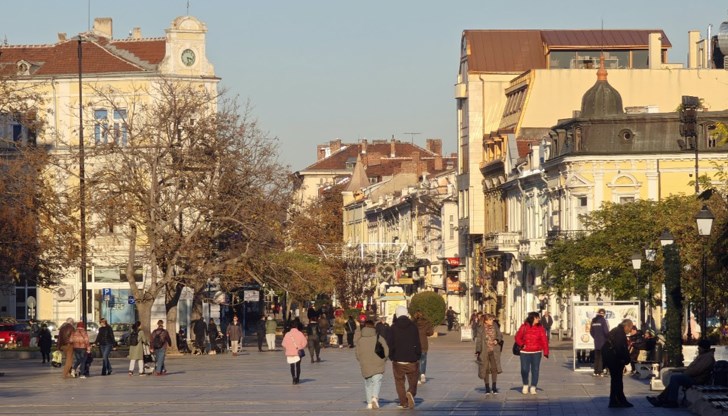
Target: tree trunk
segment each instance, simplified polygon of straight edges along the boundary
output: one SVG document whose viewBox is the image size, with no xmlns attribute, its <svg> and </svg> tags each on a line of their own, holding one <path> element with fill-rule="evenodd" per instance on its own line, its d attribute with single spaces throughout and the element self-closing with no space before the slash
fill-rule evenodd
<svg viewBox="0 0 728 416">
<path fill-rule="evenodd" d="M 179 283 L 171 283 L 166 285 L 165 292 L 165 302 L 167 325 L 167 330 L 169 331 L 172 342 L 171 352 L 176 353 L 178 349 L 175 335 L 177 330 L 178 303 L 184 286 Z"/>
<path fill-rule="evenodd" d="M 151 313 L 153 304 L 153 300 L 148 301 L 136 302 L 136 306 L 139 317 L 139 319 L 142 324 L 142 328 L 147 336 L 148 339 L 150 339 L 151 331 L 156 328 L 156 324 L 152 327 L 151 318 Z"/>
</svg>

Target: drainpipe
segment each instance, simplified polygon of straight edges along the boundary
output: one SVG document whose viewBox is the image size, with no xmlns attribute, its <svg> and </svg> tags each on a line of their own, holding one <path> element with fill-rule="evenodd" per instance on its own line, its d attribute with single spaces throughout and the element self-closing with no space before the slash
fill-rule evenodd
<svg viewBox="0 0 728 416">
<path fill-rule="evenodd" d="M 712 32 L 712 24 L 709 24 L 707 28 L 706 51 L 706 60 L 707 58 L 706 66 L 707 70 L 712 68 L 712 43 L 711 45 L 712 39 L 711 40 Z"/>
</svg>

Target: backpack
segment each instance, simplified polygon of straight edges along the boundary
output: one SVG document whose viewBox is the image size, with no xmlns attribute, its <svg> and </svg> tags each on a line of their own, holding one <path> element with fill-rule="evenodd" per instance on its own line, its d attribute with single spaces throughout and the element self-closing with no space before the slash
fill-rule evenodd
<svg viewBox="0 0 728 416">
<path fill-rule="evenodd" d="M 135 346 L 139 344 L 139 342 L 138 331 L 133 331 L 129 334 L 128 341 L 130 346 Z"/>
<path fill-rule="evenodd" d="M 157 334 L 153 337 L 152 344 L 152 348 L 156 350 L 156 349 L 160 349 L 164 348 L 165 344 L 165 339 L 163 330 L 156 333 Z"/>
</svg>

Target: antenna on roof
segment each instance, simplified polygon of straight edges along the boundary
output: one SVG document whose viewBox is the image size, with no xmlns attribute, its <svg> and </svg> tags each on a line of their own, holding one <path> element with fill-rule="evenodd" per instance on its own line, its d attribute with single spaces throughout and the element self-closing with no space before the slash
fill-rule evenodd
<svg viewBox="0 0 728 416">
<path fill-rule="evenodd" d="M 187 0 L 186 5 L 186 15 L 189 16 L 190 1 L 188 0 Z"/>
<path fill-rule="evenodd" d="M 88 0 L 87 3 L 87 32 L 90 32 L 91 30 L 91 0 Z"/>
<path fill-rule="evenodd" d="M 411 137 L 411 143 L 414 144 L 414 136 L 417 135 L 422 134 L 419 132 L 405 132 L 401 134 L 410 135 Z"/>
<path fill-rule="evenodd" d="M 4 46 L 8 46 L 8 41 L 7 36 L 8 35 L 4 34 L 3 43 Z"/>
</svg>

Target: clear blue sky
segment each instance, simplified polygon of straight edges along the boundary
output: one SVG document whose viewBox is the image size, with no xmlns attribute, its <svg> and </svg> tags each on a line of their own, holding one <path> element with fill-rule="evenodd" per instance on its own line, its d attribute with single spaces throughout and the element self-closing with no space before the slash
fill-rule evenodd
<svg viewBox="0 0 728 416">
<path fill-rule="evenodd" d="M 435 1 L 425 0 L 376 0 L 364 2 L 340 0 L 203 0 L 190 0 L 190 14 L 208 24 L 207 52 L 224 86 L 233 94 L 250 101 L 263 128 L 280 140 L 281 160 L 295 171 L 314 163 L 316 145 L 337 138 L 350 143 L 362 138 L 374 139 L 396 137 L 405 140 L 412 138 L 404 132 L 418 132 L 413 141 L 423 145 L 426 138 L 442 138 L 445 152 L 454 152 L 456 129 L 453 89 L 458 69 L 460 36 L 464 29 L 599 29 L 603 20 L 605 29 L 664 29 L 673 46 L 669 62 L 686 62 L 688 30 L 699 30 L 705 35 L 708 24 L 713 24 L 715 32 L 728 15 L 728 2 L 721 0 L 609 0 L 605 1 L 539 0 L 504 1 L 486 0 Z M 12 44 L 54 43 L 58 32 L 66 32 L 71 36 L 88 28 L 88 0 L 3 0 L 0 6 L 0 34 Z M 91 1 L 90 17 L 112 17 L 115 37 L 125 37 L 133 27 L 140 26 L 144 37 L 161 36 L 175 17 L 186 14 L 187 0 L 147 0 L 101 1 Z"/>
</svg>

